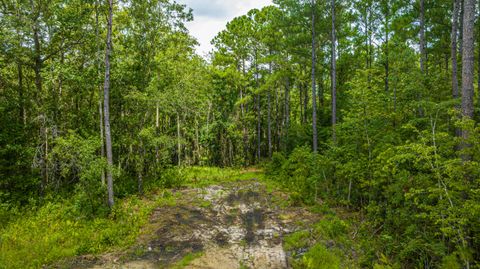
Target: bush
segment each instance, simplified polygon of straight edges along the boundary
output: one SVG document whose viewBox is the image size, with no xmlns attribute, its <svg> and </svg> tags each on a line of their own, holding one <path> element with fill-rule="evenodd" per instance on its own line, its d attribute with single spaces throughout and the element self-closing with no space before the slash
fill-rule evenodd
<svg viewBox="0 0 480 269">
<path fill-rule="evenodd" d="M 330 251 L 322 244 L 317 244 L 307 252 L 303 258 L 303 268 L 310 269 L 335 269 L 340 268 L 340 258 Z"/>
<path fill-rule="evenodd" d="M 278 182 L 285 188 L 289 190 L 290 196 L 294 203 L 297 202 L 301 202 L 307 204 L 313 204 L 318 196 L 318 192 L 320 180 L 325 172 L 323 163 L 324 159 L 317 154 L 313 154 L 309 148 L 305 146 L 302 146 L 294 149 L 287 159 L 280 153 L 274 154 L 266 172 L 269 177 Z"/>
</svg>

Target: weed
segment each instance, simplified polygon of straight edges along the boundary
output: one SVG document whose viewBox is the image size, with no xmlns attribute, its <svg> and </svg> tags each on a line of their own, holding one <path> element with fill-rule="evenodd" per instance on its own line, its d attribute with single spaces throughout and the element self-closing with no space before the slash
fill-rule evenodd
<svg viewBox="0 0 480 269">
<path fill-rule="evenodd" d="M 181 269 L 189 265 L 191 262 L 200 257 L 203 255 L 203 252 L 197 252 L 195 253 L 190 253 L 185 256 L 179 261 L 174 264 L 171 268 L 174 269 Z"/>
</svg>

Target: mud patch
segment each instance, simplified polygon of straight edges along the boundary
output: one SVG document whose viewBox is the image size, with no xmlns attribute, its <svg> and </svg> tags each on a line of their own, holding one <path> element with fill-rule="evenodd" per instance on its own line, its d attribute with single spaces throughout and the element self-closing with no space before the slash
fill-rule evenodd
<svg viewBox="0 0 480 269">
<path fill-rule="evenodd" d="M 124 253 L 111 254 L 96 258 L 77 268 L 168 268 L 189 254 L 203 253 L 202 256 L 192 261 L 186 268 L 239 268 L 243 266 L 250 268 L 288 268 L 287 255 L 283 249 L 283 235 L 304 228 L 295 220 L 301 220 L 305 223 L 314 222 L 317 218 L 302 208 L 279 206 L 278 201 L 284 201 L 283 197 L 269 193 L 265 190 L 265 186 L 255 180 L 248 180 L 196 189 L 182 190 L 177 206 L 169 206 L 156 209 L 152 214 L 150 222 L 145 228 L 136 245 Z"/>
</svg>

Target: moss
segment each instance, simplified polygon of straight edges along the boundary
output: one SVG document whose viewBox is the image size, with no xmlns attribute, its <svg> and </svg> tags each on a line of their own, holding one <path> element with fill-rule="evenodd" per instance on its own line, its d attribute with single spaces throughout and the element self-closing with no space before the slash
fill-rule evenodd
<svg viewBox="0 0 480 269">
<path fill-rule="evenodd" d="M 198 252 L 194 253 L 190 253 L 184 256 L 181 260 L 177 262 L 173 265 L 170 267 L 173 269 L 181 269 L 189 265 L 191 262 L 200 257 L 205 253 L 202 252 Z"/>
</svg>

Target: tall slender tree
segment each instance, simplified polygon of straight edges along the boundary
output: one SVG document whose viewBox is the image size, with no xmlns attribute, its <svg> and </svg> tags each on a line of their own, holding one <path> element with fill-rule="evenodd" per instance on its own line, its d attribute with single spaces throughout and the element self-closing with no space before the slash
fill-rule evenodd
<svg viewBox="0 0 480 269">
<path fill-rule="evenodd" d="M 453 15 L 452 19 L 451 42 L 451 53 L 452 75 L 452 95 L 454 99 L 455 99 L 459 97 L 458 81 L 458 74 L 457 51 L 457 39 L 459 10 L 460 0 L 453 0 Z"/>
<path fill-rule="evenodd" d="M 331 18 L 332 22 L 331 37 L 331 75 L 331 79 L 332 101 L 332 139 L 335 144 L 337 139 L 336 134 L 337 112 L 337 99 L 336 76 L 336 39 L 335 16 L 335 0 L 331 0 Z"/>
<path fill-rule="evenodd" d="M 318 145 L 317 124 L 317 110 L 316 99 L 317 101 L 316 94 L 316 67 L 315 69 L 316 63 L 316 43 L 315 20 L 315 13 L 316 1 L 312 0 L 311 4 L 312 6 L 312 49 L 311 47 L 312 53 L 312 71 L 311 75 L 312 85 L 312 126 L 313 152 L 317 153 L 318 149 Z"/>
<path fill-rule="evenodd" d="M 425 13 L 424 0 L 420 0 L 420 29 L 419 33 L 420 37 L 419 36 L 420 58 L 420 67 L 422 74 L 424 74 L 426 70 L 426 63 L 425 42 Z"/>
<path fill-rule="evenodd" d="M 110 108 L 109 104 L 110 96 L 110 66 L 110 59 L 112 47 L 112 36 L 113 4 L 113 0 L 109 0 L 108 13 L 107 35 L 106 42 L 105 70 L 104 93 L 104 118 L 105 140 L 107 160 L 108 167 L 107 172 L 107 180 L 108 202 L 109 207 L 113 207 L 114 203 L 113 181 L 112 168 L 113 164 L 112 141 L 111 137 L 110 116 Z"/>
</svg>

